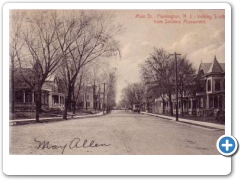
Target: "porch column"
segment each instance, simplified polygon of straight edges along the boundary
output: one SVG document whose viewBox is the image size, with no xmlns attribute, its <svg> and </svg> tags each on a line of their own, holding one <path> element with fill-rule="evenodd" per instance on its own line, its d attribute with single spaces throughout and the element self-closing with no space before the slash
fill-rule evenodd
<svg viewBox="0 0 240 180">
<path fill-rule="evenodd" d="M 32 104 L 34 104 L 34 92 L 32 92 Z"/>
<path fill-rule="evenodd" d="M 212 97 L 213 101 L 211 102 L 213 102 L 213 106 L 211 107 L 215 108 L 214 105 L 215 105 L 214 101 L 215 97 Z"/>
<path fill-rule="evenodd" d="M 49 96 L 48 102 L 48 106 L 51 107 L 53 106 L 52 93 L 50 91 L 48 98 Z"/>
<path fill-rule="evenodd" d="M 193 108 L 193 100 L 192 97 L 190 103 L 191 101 L 191 111 Z"/>
<path fill-rule="evenodd" d="M 34 111 L 34 92 L 32 92 L 32 111 Z"/>
<path fill-rule="evenodd" d="M 23 103 L 25 103 L 25 89 L 23 92 Z"/>
<path fill-rule="evenodd" d="M 59 107 L 61 104 L 61 97 L 62 96 L 58 95 Z"/>
<path fill-rule="evenodd" d="M 207 109 L 211 108 L 210 107 L 209 102 L 209 95 L 207 95 L 206 101 Z"/>
</svg>

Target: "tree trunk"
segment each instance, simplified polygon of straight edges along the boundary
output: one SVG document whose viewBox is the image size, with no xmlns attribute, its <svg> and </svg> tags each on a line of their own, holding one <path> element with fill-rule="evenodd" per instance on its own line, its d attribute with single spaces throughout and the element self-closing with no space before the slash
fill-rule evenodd
<svg viewBox="0 0 240 180">
<path fill-rule="evenodd" d="M 164 98 L 162 98 L 163 102 L 163 114 L 165 114 L 165 103 Z"/>
<path fill-rule="evenodd" d="M 171 116 L 173 116 L 173 106 L 172 101 L 171 97 L 172 99 L 171 94 L 170 92 L 168 96 L 169 96 L 169 99 L 170 111 Z"/>
<path fill-rule="evenodd" d="M 75 114 L 76 110 L 76 101 L 73 101 L 73 114 Z"/>
<path fill-rule="evenodd" d="M 65 105 L 63 117 L 64 120 L 67 120 L 67 114 L 68 110 L 71 100 L 71 92 L 70 88 L 69 88 L 67 97 L 65 101 Z"/>
<path fill-rule="evenodd" d="M 39 117 L 40 119 L 41 105 L 41 99 L 42 91 L 43 90 L 39 89 L 38 90 L 36 93 L 35 101 L 36 109 L 36 122 L 41 123 Z"/>
</svg>

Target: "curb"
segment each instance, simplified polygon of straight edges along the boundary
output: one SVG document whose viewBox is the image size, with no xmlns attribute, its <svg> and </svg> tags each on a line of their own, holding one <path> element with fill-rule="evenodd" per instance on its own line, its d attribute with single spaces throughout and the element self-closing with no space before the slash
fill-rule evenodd
<svg viewBox="0 0 240 180">
<path fill-rule="evenodd" d="M 210 129 L 216 129 L 225 130 L 225 125 L 216 124 L 208 122 L 204 122 L 191 120 L 179 118 L 179 121 L 178 119 L 177 123 L 181 123 L 197 126 Z M 161 118 L 174 121 L 175 119 L 175 118 L 167 116 L 157 114 L 142 112 L 140 113 L 143 114 L 152 116 Z"/>
<path fill-rule="evenodd" d="M 20 119 L 16 120 L 9 120 L 9 124 L 10 126 L 21 125 L 30 124 L 35 123 L 35 119 Z M 106 115 L 107 114 L 99 113 L 98 114 L 94 114 L 83 116 L 68 116 L 72 118 L 68 118 L 67 120 L 73 120 L 77 119 L 90 118 Z M 66 121 L 61 118 L 63 117 L 50 117 L 48 118 L 40 118 L 40 121 L 44 123 L 47 122 L 53 122 Z"/>
</svg>

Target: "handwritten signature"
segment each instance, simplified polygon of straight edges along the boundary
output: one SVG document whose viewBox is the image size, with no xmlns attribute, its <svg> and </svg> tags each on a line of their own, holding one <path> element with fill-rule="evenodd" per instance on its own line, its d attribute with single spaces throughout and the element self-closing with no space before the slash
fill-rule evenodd
<svg viewBox="0 0 240 180">
<path fill-rule="evenodd" d="M 35 138 L 34 137 L 34 141 L 37 143 L 38 143 L 37 149 L 41 149 L 42 150 L 47 149 L 51 149 L 56 150 L 60 149 L 63 151 L 61 152 L 63 155 L 66 148 L 72 149 L 83 148 L 95 148 L 100 147 L 109 146 L 112 144 L 101 144 L 95 143 L 95 141 L 93 140 L 89 143 L 87 139 L 86 139 L 83 141 L 82 142 L 80 138 L 75 138 L 68 143 L 64 144 L 65 145 L 60 145 L 52 144 L 48 141 L 40 141 Z"/>
</svg>

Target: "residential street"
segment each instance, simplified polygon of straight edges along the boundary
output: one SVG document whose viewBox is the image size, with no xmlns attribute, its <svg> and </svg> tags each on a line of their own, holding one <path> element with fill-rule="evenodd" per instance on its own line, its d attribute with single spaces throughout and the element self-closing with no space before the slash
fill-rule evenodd
<svg viewBox="0 0 240 180">
<path fill-rule="evenodd" d="M 10 126 L 10 154 L 63 154 L 67 155 L 72 154 L 99 154 L 114 155 L 118 154 L 125 155 L 131 154 L 144 155 L 152 154 L 153 155 L 159 154 L 160 155 L 198 155 L 219 154 L 216 148 L 216 142 L 219 137 L 224 134 L 224 130 L 210 129 L 172 121 L 145 115 L 117 110 L 111 112 L 111 114 L 99 117 L 69 120 L 65 121 L 48 123 L 23 125 L 17 126 Z"/>
</svg>

